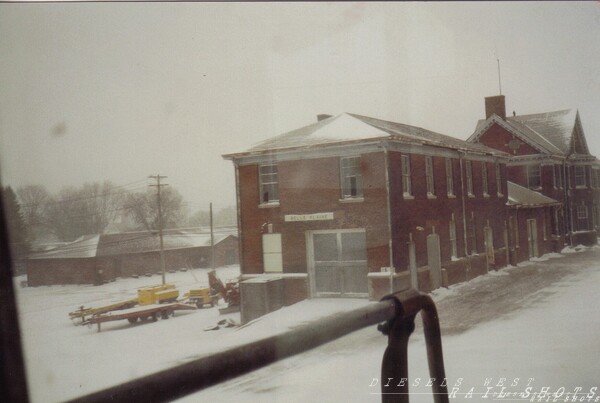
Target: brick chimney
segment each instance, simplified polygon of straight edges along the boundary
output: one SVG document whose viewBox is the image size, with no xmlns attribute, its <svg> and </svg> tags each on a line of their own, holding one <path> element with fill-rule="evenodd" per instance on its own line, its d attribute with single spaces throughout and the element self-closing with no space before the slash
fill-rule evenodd
<svg viewBox="0 0 600 403">
<path fill-rule="evenodd" d="M 493 113 L 497 115 L 506 121 L 505 95 L 496 95 L 498 96 L 485 97 L 485 107 L 486 119 L 490 117 Z"/>
<path fill-rule="evenodd" d="M 317 117 L 317 121 L 321 121 L 329 118 L 333 116 L 332 115 L 326 114 L 318 114 Z"/>
</svg>

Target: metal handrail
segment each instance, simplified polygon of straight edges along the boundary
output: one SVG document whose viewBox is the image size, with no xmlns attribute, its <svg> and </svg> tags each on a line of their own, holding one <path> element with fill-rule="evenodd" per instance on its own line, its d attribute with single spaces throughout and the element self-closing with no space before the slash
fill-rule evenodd
<svg viewBox="0 0 600 403">
<path fill-rule="evenodd" d="M 384 354 L 382 365 L 382 379 L 400 379 L 408 377 L 407 360 L 407 346 L 410 335 L 414 329 L 414 320 L 417 313 L 422 313 L 431 379 L 436 379 L 432 387 L 434 403 L 447 403 L 448 399 L 443 362 L 440 328 L 435 305 L 429 296 L 412 290 L 387 296 L 381 301 L 353 311 L 318 320 L 300 328 L 240 346 L 199 359 L 72 400 L 72 402 L 126 402 L 137 401 L 160 402 L 176 399 L 261 368 L 283 359 L 306 351 L 368 326 L 379 324 L 379 329 L 388 336 L 388 346 Z M 389 387 L 382 385 L 382 402 L 409 402 L 408 385 L 400 386 L 393 381 Z"/>
</svg>

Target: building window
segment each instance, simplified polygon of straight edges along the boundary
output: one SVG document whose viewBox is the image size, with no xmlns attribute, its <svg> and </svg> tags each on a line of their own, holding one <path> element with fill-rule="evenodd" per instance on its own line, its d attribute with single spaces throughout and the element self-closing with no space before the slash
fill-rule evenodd
<svg viewBox="0 0 600 403">
<path fill-rule="evenodd" d="M 361 170 L 361 159 L 358 155 L 353 157 L 345 157 L 340 159 L 340 167 L 342 187 L 342 198 L 346 198 L 363 197 L 363 184 Z"/>
<path fill-rule="evenodd" d="M 575 184 L 577 188 L 582 188 L 586 186 L 585 167 L 583 166 L 575 166 Z"/>
<path fill-rule="evenodd" d="M 517 217 L 511 215 L 509 219 L 509 225 L 510 231 L 514 236 L 514 247 L 518 248 L 520 247 L 519 232 Z"/>
<path fill-rule="evenodd" d="M 447 192 L 448 196 L 454 196 L 453 175 L 453 170 L 452 161 L 450 158 L 446 158 L 445 162 L 446 174 Z"/>
<path fill-rule="evenodd" d="M 411 196 L 412 193 L 411 188 L 411 176 L 410 159 L 408 155 L 401 155 L 401 164 L 402 174 L 403 184 L 402 182 L 404 196 Z"/>
<path fill-rule="evenodd" d="M 555 169 L 556 173 L 555 178 L 556 176 L 556 186 L 558 189 L 562 189 L 563 187 L 563 177 L 562 166 L 560 165 L 555 165 Z"/>
<path fill-rule="evenodd" d="M 487 164 L 486 162 L 482 162 L 482 185 L 483 195 L 485 196 L 489 196 L 487 169 Z"/>
<path fill-rule="evenodd" d="M 452 219 L 449 224 L 449 235 L 451 246 L 451 255 L 454 259 L 458 257 L 457 250 L 457 244 L 456 227 L 456 223 L 453 215 Z"/>
<path fill-rule="evenodd" d="M 592 188 L 597 189 L 600 184 L 600 183 L 598 180 L 598 170 L 594 168 L 593 167 L 590 171 L 590 180 Z"/>
<path fill-rule="evenodd" d="M 502 197 L 503 196 L 502 189 L 502 184 L 501 175 L 500 164 L 497 163 L 495 166 L 495 170 L 496 182 L 497 193 L 498 197 Z"/>
<path fill-rule="evenodd" d="M 531 189 L 537 189 L 541 188 L 541 177 L 540 164 L 535 164 L 537 165 L 533 165 L 527 166 L 528 187 Z"/>
<path fill-rule="evenodd" d="M 261 203 L 273 203 L 279 201 L 278 186 L 278 169 L 277 165 L 273 164 L 271 165 L 261 165 L 259 168 L 259 177 L 261 197 Z"/>
<path fill-rule="evenodd" d="M 577 205 L 577 218 L 581 220 L 587 219 L 588 217 L 588 213 L 587 206 L 583 205 L 579 205 L 578 207 Z"/>
<path fill-rule="evenodd" d="M 466 161 L 465 164 L 466 173 L 467 189 L 467 193 L 469 197 L 474 197 L 473 187 L 472 172 L 472 166 L 471 161 Z"/>
<path fill-rule="evenodd" d="M 431 156 L 426 156 L 425 159 L 426 177 L 427 195 L 430 196 L 434 196 L 435 194 L 434 183 L 433 160 Z"/>
<path fill-rule="evenodd" d="M 477 248 L 476 227 L 475 216 L 474 212 L 471 212 L 470 227 L 470 234 L 472 249 L 472 254 L 476 254 L 477 252 Z"/>
</svg>

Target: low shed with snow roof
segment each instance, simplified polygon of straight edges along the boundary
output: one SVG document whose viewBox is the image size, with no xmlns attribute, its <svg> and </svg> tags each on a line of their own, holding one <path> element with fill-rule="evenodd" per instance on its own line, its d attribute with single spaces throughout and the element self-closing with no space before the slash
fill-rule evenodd
<svg viewBox="0 0 600 403">
<path fill-rule="evenodd" d="M 90 236 L 84 236 L 74 241 L 44 252 L 34 254 L 28 258 L 26 265 L 28 286 L 34 286 L 60 284 L 97 284 L 101 282 L 101 277 L 102 273 L 98 273 L 96 256 L 100 235 L 92 235 Z"/>
<path fill-rule="evenodd" d="M 121 277 L 160 273 L 160 242 L 157 232 L 133 232 L 129 233 L 96 235 L 83 237 L 71 243 L 31 256 L 27 262 L 28 285 L 32 286 L 62 284 L 100 284 Z M 211 237 L 209 233 L 184 230 L 167 230 L 163 237 L 165 265 L 166 270 L 174 270 L 186 268 L 210 267 L 212 263 L 211 250 Z M 215 233 L 213 238 L 215 267 L 238 263 L 238 240 L 236 235 L 229 231 Z"/>
</svg>

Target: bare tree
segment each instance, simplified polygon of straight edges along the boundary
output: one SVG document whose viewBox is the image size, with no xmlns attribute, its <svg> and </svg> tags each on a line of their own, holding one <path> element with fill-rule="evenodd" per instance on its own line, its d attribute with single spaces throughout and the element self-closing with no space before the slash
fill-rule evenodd
<svg viewBox="0 0 600 403">
<path fill-rule="evenodd" d="M 115 219 L 123 209 L 123 205 L 127 194 L 109 181 L 99 182 L 87 183 L 78 191 L 81 197 L 82 209 L 83 213 L 87 215 L 86 226 L 88 233 L 94 234 L 103 232 L 109 224 L 115 220 Z"/>
<path fill-rule="evenodd" d="M 80 229 L 80 221 L 83 214 L 76 202 L 79 196 L 75 187 L 67 187 L 60 190 L 57 194 L 50 197 L 44 208 L 44 224 L 55 237 L 61 241 L 72 241 L 85 232 Z"/>
<path fill-rule="evenodd" d="M 237 225 L 237 211 L 236 207 L 232 206 L 228 206 L 220 209 L 213 213 L 213 223 L 216 227 L 223 226 L 233 226 Z M 210 214 L 209 210 L 197 210 L 190 218 L 188 223 L 192 226 L 210 226 Z"/>
<path fill-rule="evenodd" d="M 134 193 L 129 195 L 125 204 L 125 209 L 130 216 L 138 225 L 138 229 L 154 230 L 158 229 L 159 224 L 157 192 L 154 188 L 150 188 L 146 192 L 140 193 Z M 177 190 L 172 187 L 168 186 L 161 190 L 161 204 L 163 228 L 174 228 L 184 223 L 187 217 L 187 211 L 181 195 Z"/>
<path fill-rule="evenodd" d="M 22 215 L 29 234 L 32 240 L 42 238 L 47 232 L 45 224 L 45 209 L 47 204 L 51 197 L 49 193 L 45 187 L 41 185 L 28 185 L 17 189 L 16 193 L 20 203 Z"/>
<path fill-rule="evenodd" d="M 198 210 L 192 215 L 191 216 L 189 220 L 189 224 L 190 226 L 201 227 L 206 227 L 210 225 L 210 212 L 207 210 Z"/>
<path fill-rule="evenodd" d="M 44 209 L 44 223 L 59 240 L 69 241 L 86 234 L 98 234 L 103 232 L 110 223 L 114 221 L 118 214 L 122 211 L 126 193 L 109 181 L 88 183 L 78 188 L 72 187 L 67 187 L 60 190 L 57 195 L 49 198 Z"/>
<path fill-rule="evenodd" d="M 237 208 L 233 206 L 229 206 L 219 210 L 216 215 L 215 220 L 216 225 L 221 226 L 233 226 L 237 225 Z"/>
</svg>

